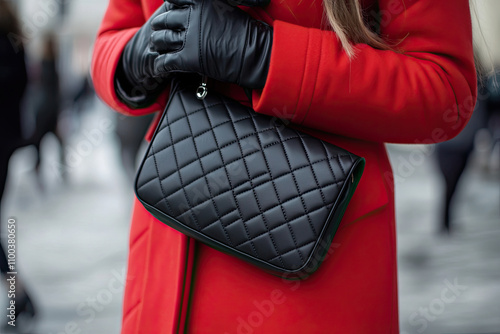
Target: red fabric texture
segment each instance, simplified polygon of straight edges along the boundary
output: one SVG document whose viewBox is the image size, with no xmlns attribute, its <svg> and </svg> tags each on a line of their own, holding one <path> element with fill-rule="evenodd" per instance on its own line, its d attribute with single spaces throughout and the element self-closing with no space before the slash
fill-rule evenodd
<svg viewBox="0 0 500 334">
<path fill-rule="evenodd" d="M 293 124 L 314 135 L 364 157 L 367 161 L 365 171 L 332 244 L 329 255 L 319 270 L 305 281 L 291 282 L 272 276 L 249 264 L 193 241 L 156 220 L 136 201 L 132 220 L 128 274 L 123 309 L 123 334 L 155 333 L 398 333 L 397 279 L 393 173 L 383 143 L 432 143 L 447 140 L 458 134 L 467 122 L 474 107 L 476 95 L 476 74 L 473 61 L 470 13 L 467 0 L 362 0 L 362 4 L 371 18 L 379 7 L 381 36 L 398 50 L 381 51 L 359 43 L 356 57 L 349 60 L 333 32 L 324 29 L 322 2 L 296 0 L 272 1 L 269 7 L 246 9 L 251 15 L 274 26 L 274 36 L 269 75 L 263 90 L 253 92 L 252 107 L 258 112 L 290 120 Z M 131 115 L 140 115 L 162 110 L 167 103 L 167 91 L 151 107 L 133 110 L 119 101 L 114 91 L 113 76 L 123 47 L 135 32 L 161 4 L 162 0 L 110 0 L 95 46 L 92 69 L 96 91 L 105 102 L 118 111 Z M 209 81 L 209 86 L 239 100 L 245 100 L 244 91 L 233 85 Z"/>
</svg>

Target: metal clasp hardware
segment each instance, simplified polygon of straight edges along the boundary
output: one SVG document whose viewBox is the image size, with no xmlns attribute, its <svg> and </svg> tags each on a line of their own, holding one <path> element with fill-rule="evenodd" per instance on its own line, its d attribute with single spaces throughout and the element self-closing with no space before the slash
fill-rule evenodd
<svg viewBox="0 0 500 334">
<path fill-rule="evenodd" d="M 196 91 L 196 96 L 199 100 L 203 100 L 207 95 L 208 94 L 207 83 L 207 76 L 204 76 L 203 75 L 201 84 L 198 87 Z"/>
</svg>

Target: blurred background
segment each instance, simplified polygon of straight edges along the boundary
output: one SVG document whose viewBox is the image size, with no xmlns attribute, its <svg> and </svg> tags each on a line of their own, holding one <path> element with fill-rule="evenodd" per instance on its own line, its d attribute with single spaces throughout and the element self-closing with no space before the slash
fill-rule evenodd
<svg viewBox="0 0 500 334">
<path fill-rule="evenodd" d="M 6 227 L 8 219 L 14 219 L 16 227 L 18 288 L 23 308 L 19 320 L 18 332 L 45 334 L 94 333 L 119 333 L 127 254 L 128 231 L 133 195 L 132 183 L 136 161 L 144 148 L 143 138 L 152 117 L 130 118 L 113 112 L 95 96 L 88 74 L 93 42 L 108 1 L 88 0 L 0 0 L 10 6 L 18 17 L 25 51 L 27 89 L 18 109 L 21 119 L 21 129 L 11 128 L 12 120 L 2 118 L 2 131 L 7 147 L 2 149 L 2 170 L 8 163 L 9 169 L 1 204 L 2 242 L 7 243 Z M 500 333 L 500 94 L 490 77 L 485 77 L 473 118 L 463 133 L 452 141 L 437 145 L 387 145 L 394 170 L 394 188 L 396 196 L 399 280 L 400 324 L 402 333 Z M 496 0 L 473 0 L 477 55 L 487 70 L 492 66 L 500 67 L 500 1 Z M 1 87 L 2 99 L 14 99 L 16 87 Z M 0 285 L 0 305 L 8 305 L 6 286 Z M 0 29 L 5 18 L 5 8 L 0 8 Z M 0 333 L 9 333 L 1 323 Z M 19 46 L 19 38 L 8 41 Z M 443 296 L 444 291 L 453 291 L 452 295 Z M 482 34 L 478 34 L 477 21 L 481 26 Z M 35 322 L 28 321 L 34 312 Z M 12 114 L 3 109 L 1 115 Z"/>
</svg>

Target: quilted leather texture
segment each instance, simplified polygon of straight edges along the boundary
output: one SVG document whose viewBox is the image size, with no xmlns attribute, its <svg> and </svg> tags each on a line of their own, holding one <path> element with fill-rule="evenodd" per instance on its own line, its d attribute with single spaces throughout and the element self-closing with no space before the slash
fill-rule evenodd
<svg viewBox="0 0 500 334">
<path fill-rule="evenodd" d="M 277 272 L 291 272 L 299 270 L 313 260 L 321 242 L 328 239 L 328 246 L 332 236 L 328 235 L 328 224 L 338 224 L 340 219 L 332 223 L 333 212 L 342 190 L 351 185 L 354 179 L 353 168 L 362 159 L 345 150 L 285 126 L 280 120 L 259 114 L 231 99 L 210 92 L 204 100 L 195 99 L 195 89 L 185 87 L 172 93 L 167 108 L 151 142 L 136 179 L 136 194 L 143 204 L 158 218 L 169 225 L 216 248 L 226 251 Z"/>
</svg>

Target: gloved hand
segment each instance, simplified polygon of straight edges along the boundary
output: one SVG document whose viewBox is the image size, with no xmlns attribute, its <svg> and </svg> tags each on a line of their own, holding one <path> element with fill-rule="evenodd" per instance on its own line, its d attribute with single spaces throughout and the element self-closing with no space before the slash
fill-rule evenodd
<svg viewBox="0 0 500 334">
<path fill-rule="evenodd" d="M 151 35 L 153 31 L 151 27 L 151 22 L 160 15 L 164 14 L 175 7 L 172 3 L 164 2 L 150 18 L 136 33 L 126 45 L 123 52 L 115 74 L 115 91 L 122 101 L 134 108 L 139 108 L 147 106 L 154 102 L 167 83 L 165 78 L 169 73 L 162 73 L 159 76 L 155 75 L 154 66 L 154 61 L 159 54 L 150 48 Z M 175 47 L 176 42 L 172 41 L 171 47 Z"/>
<path fill-rule="evenodd" d="M 220 81 L 235 83 L 243 87 L 253 89 L 263 88 L 267 77 L 271 53 L 273 32 L 271 27 L 264 23 L 256 20 L 240 9 L 230 5 L 224 0 L 167 0 L 172 9 L 155 17 L 152 21 L 153 32 L 151 37 L 152 49 L 160 54 L 155 60 L 154 65 L 155 75 L 160 76 L 173 72 L 193 72 L 213 78 Z M 234 3 L 249 5 L 261 5 L 269 1 L 256 0 L 233 0 Z"/>
</svg>

